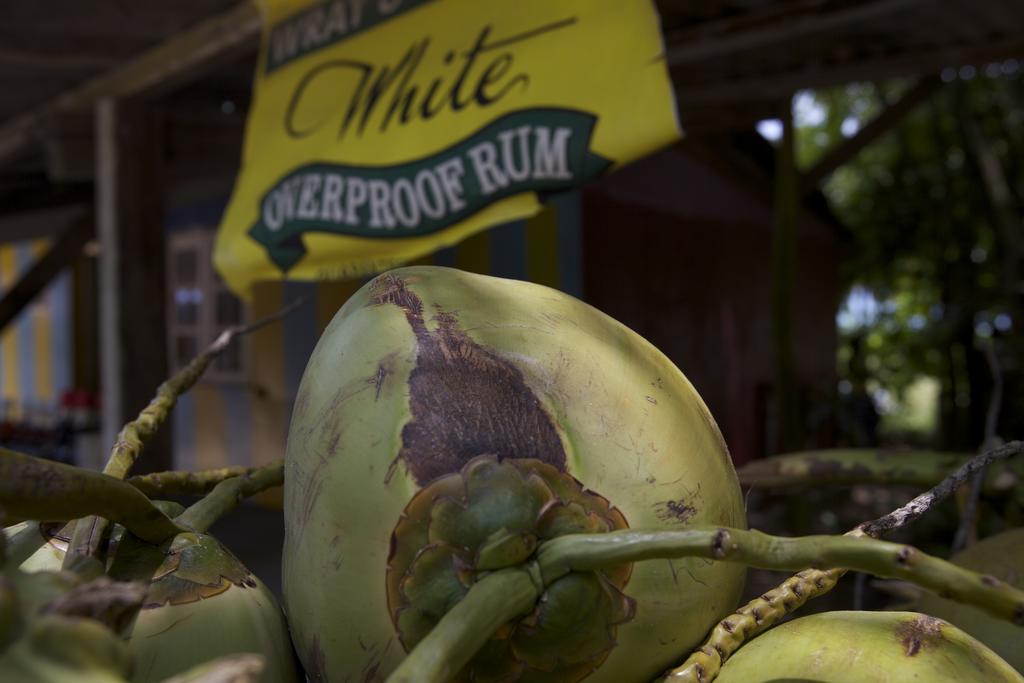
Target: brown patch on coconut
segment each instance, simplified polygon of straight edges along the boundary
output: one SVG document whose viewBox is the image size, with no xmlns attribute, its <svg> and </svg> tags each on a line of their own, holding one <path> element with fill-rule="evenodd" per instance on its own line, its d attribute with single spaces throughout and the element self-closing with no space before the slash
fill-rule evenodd
<svg viewBox="0 0 1024 683">
<path fill-rule="evenodd" d="M 1000 584 L 999 580 L 995 577 L 987 574 L 981 576 L 981 582 L 985 585 L 991 587 L 995 587 Z"/>
<path fill-rule="evenodd" d="M 677 500 L 668 500 L 659 502 L 654 505 L 656 517 L 663 521 L 684 524 L 697 513 L 697 508 L 688 500 L 684 497 Z"/>
<path fill-rule="evenodd" d="M 472 458 L 485 453 L 495 454 L 499 458 L 533 458 L 552 465 L 561 471 L 566 471 L 566 455 L 554 423 L 515 365 L 474 341 L 461 329 L 455 313 L 436 309 L 433 318 L 439 325 L 435 331 L 428 330 L 424 318 L 423 303 L 402 278 L 389 274 L 376 278 L 371 287 L 370 305 L 394 305 L 402 310 L 417 341 L 417 360 L 408 380 L 412 418 L 402 429 L 402 446 L 398 456 L 406 465 L 417 483 L 424 485 L 441 476 L 459 471 Z"/>
<path fill-rule="evenodd" d="M 390 353 L 379 363 L 375 372 L 371 377 L 367 379 L 367 383 L 373 385 L 375 397 L 374 398 L 375 402 L 380 400 L 382 390 L 388 377 L 393 373 L 397 355 L 396 353 Z"/>
<path fill-rule="evenodd" d="M 319 635 L 313 635 L 312 642 L 306 659 L 303 663 L 308 679 L 312 683 L 323 683 L 327 681 L 325 670 L 325 656 L 320 644 Z"/>
<path fill-rule="evenodd" d="M 896 626 L 895 634 L 907 657 L 912 657 L 916 655 L 923 649 L 935 646 L 945 642 L 945 638 L 942 633 L 942 627 L 946 623 L 939 619 L 925 615 L 921 615 L 913 619 L 906 621 L 902 621 Z"/>
</svg>

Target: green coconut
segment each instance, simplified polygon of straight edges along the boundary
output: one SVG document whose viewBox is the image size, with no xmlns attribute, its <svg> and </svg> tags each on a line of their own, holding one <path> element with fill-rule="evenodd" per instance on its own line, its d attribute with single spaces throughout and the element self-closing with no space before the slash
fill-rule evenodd
<svg viewBox="0 0 1024 683">
<path fill-rule="evenodd" d="M 953 602 L 928 592 L 920 592 L 919 596 L 905 607 L 946 620 L 984 643 L 1018 670 L 1024 673 L 1024 628 L 993 617 L 974 607 Z M 972 570 L 990 575 L 1018 588 L 1024 588 L 1024 528 L 1016 528 L 987 538 L 969 547 L 950 559 L 953 563 Z"/>
<path fill-rule="evenodd" d="M 23 635 L 0 651 L 0 683 L 126 683 L 132 664 L 132 656 L 129 647 L 116 635 L 100 623 L 91 619 L 45 616 L 34 620 Z"/>
<path fill-rule="evenodd" d="M 259 680 L 268 683 L 292 683 L 300 680 L 283 614 L 269 589 L 217 540 L 208 534 L 182 533 L 157 550 L 137 542 L 135 548 L 120 548 L 110 573 L 123 578 L 151 577 L 145 601 L 127 637 L 135 657 L 132 683 L 155 683 L 209 661 L 229 655 L 252 653 L 265 656 L 266 664 Z M 154 550 L 161 556 L 156 570 L 149 569 Z M 124 561 L 128 552 L 136 554 L 129 563 Z"/>
<path fill-rule="evenodd" d="M 1024 678 L 995 653 L 980 642 L 949 623 L 927 615 L 909 612 L 872 612 L 838 611 L 807 616 L 777 626 L 745 644 L 722 667 L 716 683 L 779 683 L 783 681 L 823 683 L 904 683 L 908 681 L 927 683 L 1024 683 Z"/>
<path fill-rule="evenodd" d="M 64 683 L 70 681 L 82 681 L 86 683 L 125 683 L 132 670 L 132 653 L 121 636 L 121 629 L 132 618 L 140 605 L 144 589 L 141 585 L 114 582 L 105 577 L 89 580 L 70 572 L 54 571 L 27 572 L 7 566 L 0 574 L 0 683 Z"/>
<path fill-rule="evenodd" d="M 350 298 L 326 329 L 306 367 L 293 413 L 286 456 L 284 582 L 285 605 L 297 650 L 312 681 L 383 680 L 444 611 L 485 573 L 529 558 L 535 544 L 552 534 L 623 528 L 684 529 L 692 525 L 746 526 L 740 489 L 721 434 L 695 389 L 667 358 L 637 334 L 593 308 L 561 292 L 533 284 L 432 267 L 399 268 L 375 279 Z M 550 587 L 538 604 L 547 606 L 500 630 L 473 662 L 474 680 L 538 680 L 639 681 L 651 679 L 702 638 L 712 624 L 733 610 L 742 588 L 744 567 L 698 559 L 647 561 L 608 575 L 586 572 Z M 568 511 L 561 517 L 548 512 L 551 506 Z M 521 460 L 525 465 L 506 468 L 498 465 Z"/>
<path fill-rule="evenodd" d="M 134 683 L 155 683 L 220 657 L 250 653 L 262 655 L 266 661 L 260 680 L 266 683 L 290 683 L 301 680 L 283 614 L 270 590 L 210 534 L 182 533 L 156 547 L 125 534 L 124 529 L 117 525 L 111 535 L 107 572 L 121 581 L 143 581 L 149 585 L 140 611 L 125 632 L 135 662 L 129 679 Z M 21 544 L 36 551 L 23 561 L 20 576 L 38 578 L 31 583 L 35 604 L 58 596 L 76 578 L 68 572 L 59 572 L 70 539 L 57 533 L 43 533 L 38 525 L 19 525 L 6 530 L 9 538 L 21 537 Z M 19 534 L 39 536 L 35 544 Z"/>
</svg>

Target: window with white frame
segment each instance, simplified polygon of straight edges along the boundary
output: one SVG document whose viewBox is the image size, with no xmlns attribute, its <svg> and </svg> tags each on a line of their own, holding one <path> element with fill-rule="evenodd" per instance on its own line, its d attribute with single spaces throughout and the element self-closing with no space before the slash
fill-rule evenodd
<svg viewBox="0 0 1024 683">
<path fill-rule="evenodd" d="M 173 231 L 168 240 L 168 270 L 170 299 L 169 312 L 170 351 L 172 368 L 180 369 L 211 343 L 224 329 L 244 323 L 246 317 L 245 304 L 228 290 L 212 266 L 212 252 L 215 232 L 202 228 Z M 244 338 L 237 339 L 213 362 L 203 378 L 208 380 L 236 381 L 245 379 Z"/>
</svg>

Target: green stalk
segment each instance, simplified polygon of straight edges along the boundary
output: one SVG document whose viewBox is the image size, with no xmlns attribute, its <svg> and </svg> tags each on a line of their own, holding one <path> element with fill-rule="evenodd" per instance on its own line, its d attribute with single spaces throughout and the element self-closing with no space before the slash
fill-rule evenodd
<svg viewBox="0 0 1024 683">
<path fill-rule="evenodd" d="M 592 571 L 643 560 L 700 557 L 774 570 L 791 570 L 809 567 L 842 567 L 825 571 L 807 569 L 746 607 L 746 611 L 718 624 L 739 645 L 751 634 L 774 623 L 773 616 L 784 615 L 818 592 L 827 592 L 847 568 L 881 576 L 905 579 L 964 603 L 976 606 L 995 616 L 1024 625 L 1024 593 L 992 577 L 974 573 L 906 545 L 880 541 L 857 532 L 844 536 L 775 537 L 757 531 L 719 527 L 678 531 L 652 530 L 622 530 L 605 533 L 563 535 L 540 544 L 533 563 L 501 570 L 480 580 L 417 646 L 389 678 L 388 683 L 419 681 L 432 683 L 451 679 L 501 626 L 517 616 L 528 613 L 544 588 L 570 572 Z M 689 660 L 689 672 L 698 681 L 706 680 L 701 662 Z M 719 664 L 726 654 L 710 650 L 704 653 L 716 672 L 715 655 Z"/>
<path fill-rule="evenodd" d="M 249 325 L 230 328 L 221 333 L 216 340 L 182 369 L 158 387 L 156 395 L 143 410 L 136 419 L 126 424 L 117 437 L 109 459 L 104 469 L 104 473 L 124 480 L 140 455 L 144 444 L 157 430 L 166 420 L 178 397 L 188 391 L 202 376 L 210 363 L 227 348 L 239 336 L 256 330 L 282 318 L 303 303 L 305 299 L 298 299 L 274 314 Z"/>
<path fill-rule="evenodd" d="M 102 472 L 117 479 L 124 479 L 141 454 L 144 445 L 167 419 L 178 397 L 183 394 L 197 382 L 211 362 L 227 345 L 216 342 L 177 373 L 158 387 L 156 395 L 134 420 L 126 424 L 118 434 L 109 459 Z M 101 516 L 93 516 L 78 521 L 65 558 L 65 566 L 77 556 L 95 556 L 110 523 Z"/>
<path fill-rule="evenodd" d="M 532 610 L 543 589 L 538 576 L 526 567 L 510 567 L 487 575 L 472 586 L 463 599 L 453 607 L 403 661 L 387 680 L 388 683 L 440 683 L 451 680 L 502 625 Z"/>
<path fill-rule="evenodd" d="M 218 484 L 228 479 L 253 473 L 257 468 L 235 466 L 194 472 L 182 471 L 165 471 L 129 477 L 126 481 L 137 488 L 150 498 L 193 495 L 198 496 L 206 495 Z"/>
<path fill-rule="evenodd" d="M 8 564 L 13 567 L 19 566 L 40 548 L 46 541 L 39 529 L 39 522 L 29 521 L 8 539 L 4 533 L 0 532 L 5 537 L 7 548 L 3 564 Z"/>
<path fill-rule="evenodd" d="M 144 445 L 157 431 L 166 420 L 179 397 L 191 388 L 200 378 L 219 350 L 211 352 L 212 347 L 188 363 L 184 368 L 159 386 L 154 397 L 135 419 L 127 423 L 118 434 L 103 473 L 123 480 L 140 456 Z"/>
<path fill-rule="evenodd" d="M 88 515 L 100 515 L 119 523 L 141 538 L 157 544 L 183 530 L 156 508 L 148 498 L 132 486 L 107 475 L 0 449 L 0 503 L 8 513 L 27 519 L 42 521 L 64 521 Z"/>
<path fill-rule="evenodd" d="M 926 471 L 929 479 L 936 476 L 935 464 L 921 459 L 933 455 L 942 460 L 938 471 L 944 471 L 959 462 L 959 466 L 936 485 L 890 513 L 860 525 L 846 536 L 878 536 L 907 525 L 950 496 L 970 479 L 987 467 L 990 472 L 1001 466 L 1004 473 L 1022 461 L 1008 459 L 1024 450 L 1024 442 L 1012 441 L 969 458 L 952 454 L 886 454 L 880 451 L 819 451 L 785 455 L 761 461 L 768 464 L 746 466 L 748 484 L 750 471 L 758 471 L 762 477 L 760 483 L 769 487 L 772 475 L 811 477 L 816 472 L 828 481 L 830 477 L 843 476 L 843 467 L 849 466 L 848 475 L 863 477 L 872 470 L 856 466 L 857 462 L 885 461 L 891 467 L 909 457 L 912 472 Z M 684 663 L 666 676 L 667 680 L 694 683 L 708 683 L 716 678 L 722 665 L 744 642 L 778 623 L 809 600 L 828 593 L 848 570 L 838 568 L 826 570 L 809 569 L 789 578 L 779 586 L 752 601 L 718 623 L 700 648 L 692 652 Z M 1020 479 L 997 474 L 1002 487 L 1016 486 Z M 893 476 L 906 478 L 898 483 L 912 483 L 908 474 L 894 468 Z M 837 475 L 837 461 L 842 464 Z"/>
<path fill-rule="evenodd" d="M 216 340 L 181 370 L 159 386 L 156 395 L 143 410 L 136 419 L 126 424 L 118 434 L 109 459 L 103 473 L 124 480 L 142 452 L 143 446 L 166 420 L 178 397 L 188 391 L 201 377 L 210 363 L 219 355 L 239 336 L 253 331 L 282 318 L 304 302 L 304 298 L 300 298 L 274 314 L 249 325 L 230 328 L 221 333 Z M 109 521 L 100 517 L 91 517 L 78 521 L 65 558 L 65 568 L 79 555 L 94 556 L 98 553 L 102 538 L 108 531 Z"/>
<path fill-rule="evenodd" d="M 931 487 L 943 480 L 946 476 L 972 459 L 972 454 L 930 451 L 888 451 L 873 449 L 828 449 L 783 454 L 751 462 L 738 469 L 737 473 L 741 485 L 772 489 L 800 489 L 812 487 L 864 484 L 895 486 Z M 1019 459 L 991 465 L 985 474 L 982 490 L 986 495 L 1005 495 L 1009 493 L 1019 500 L 1024 500 L 1024 461 Z"/>
<path fill-rule="evenodd" d="M 835 568 L 827 570 L 809 569 L 799 572 L 779 585 L 741 607 L 736 612 L 717 623 L 701 647 L 693 651 L 681 666 L 671 671 L 663 680 L 677 682 L 706 683 L 716 678 L 723 663 L 747 641 L 777 624 L 808 601 L 831 591 L 848 570 Z"/>
<path fill-rule="evenodd" d="M 254 470 L 247 474 L 224 480 L 217 484 L 208 495 L 188 508 L 175 519 L 175 523 L 200 532 L 208 530 L 216 521 L 246 498 L 260 492 L 283 484 L 283 462 L 279 461 Z"/>
<path fill-rule="evenodd" d="M 798 570 L 810 567 L 819 569 L 839 567 L 869 573 L 880 577 L 904 579 L 962 603 L 971 604 L 996 617 L 1024 625 L 1024 592 L 992 577 L 984 576 L 923 553 L 908 545 L 886 542 L 864 536 L 830 536 L 778 537 L 751 530 L 724 528 L 693 529 L 682 531 L 645 530 L 623 530 L 600 534 L 571 534 L 545 541 L 536 552 L 545 585 L 571 571 L 595 570 L 641 560 L 697 557 L 745 564 L 754 567 L 773 570 Z"/>
</svg>

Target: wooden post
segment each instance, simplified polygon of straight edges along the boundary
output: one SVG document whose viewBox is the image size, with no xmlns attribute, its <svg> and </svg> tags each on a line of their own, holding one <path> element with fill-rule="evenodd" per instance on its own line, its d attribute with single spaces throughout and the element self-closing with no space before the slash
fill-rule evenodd
<svg viewBox="0 0 1024 683">
<path fill-rule="evenodd" d="M 98 260 L 95 255 L 83 252 L 73 265 L 72 310 L 74 343 L 73 370 L 73 388 L 95 395 L 100 391 L 99 364 L 99 329 Z M 100 460 L 99 454 L 95 454 L 96 460 Z"/>
<path fill-rule="evenodd" d="M 779 446 L 783 452 L 798 450 L 802 445 L 798 379 L 794 370 L 792 304 L 797 246 L 797 231 L 800 214 L 799 174 L 796 167 L 792 109 L 792 100 L 788 98 L 782 114 L 783 134 L 777 152 L 775 207 L 775 227 L 773 239 L 772 317 L 775 364 L 775 381 L 777 405 Z"/>
<path fill-rule="evenodd" d="M 164 249 L 165 239 L 162 220 L 161 147 L 158 123 L 154 112 L 141 102 L 106 98 L 96 104 L 96 228 L 99 244 L 100 364 L 101 371 L 103 448 L 111 447 L 120 428 L 139 413 L 168 374 Z M 172 469 L 169 430 L 165 431 L 148 446 L 139 471 Z"/>
</svg>

